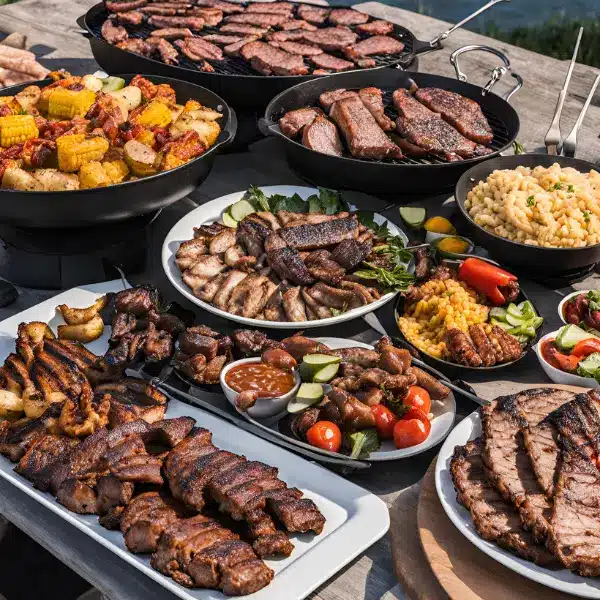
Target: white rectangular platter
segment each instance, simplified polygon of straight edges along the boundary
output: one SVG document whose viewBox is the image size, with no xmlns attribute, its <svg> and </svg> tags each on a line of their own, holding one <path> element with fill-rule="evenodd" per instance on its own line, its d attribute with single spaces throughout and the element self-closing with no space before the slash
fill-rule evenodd
<svg viewBox="0 0 600 600">
<path fill-rule="evenodd" d="M 301 600 L 385 534 L 389 527 L 389 514 L 386 505 L 374 495 L 324 468 L 242 430 L 198 408 L 170 399 L 166 417 L 190 416 L 196 419 L 197 424 L 212 431 L 214 444 L 220 448 L 244 455 L 251 460 L 259 460 L 279 468 L 279 476 L 291 487 L 297 487 L 316 503 L 327 520 L 322 535 L 300 535 L 291 537 L 296 549 L 287 559 L 265 561 L 276 572 L 272 583 L 256 593 L 246 597 L 255 600 Z M 132 565 L 184 600 L 224 600 L 224 594 L 213 590 L 191 590 L 183 587 L 150 567 L 149 555 L 134 555 L 127 550 L 121 532 L 107 530 L 100 526 L 96 516 L 82 516 L 71 512 L 56 502 L 52 496 L 35 489 L 30 483 L 13 471 L 15 465 L 0 455 L 0 476 L 17 487 Z M 101 294 L 123 290 L 121 282 L 116 281 L 72 289 L 0 323 L 0 364 L 14 349 L 14 343 L 19 323 L 31 321 L 47 321 L 55 329 L 63 320 L 55 314 L 55 306 L 63 303 L 75 307 L 89 306 Z M 96 354 L 103 354 L 108 346 L 109 330 L 103 336 L 87 347 Z"/>
</svg>

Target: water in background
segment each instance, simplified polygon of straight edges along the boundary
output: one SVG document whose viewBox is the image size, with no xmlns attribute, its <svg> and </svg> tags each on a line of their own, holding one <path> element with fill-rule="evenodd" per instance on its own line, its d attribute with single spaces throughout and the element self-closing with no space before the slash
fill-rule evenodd
<svg viewBox="0 0 600 600">
<path fill-rule="evenodd" d="M 572 19 L 583 18 L 600 18 L 600 0 L 513 0 L 509 3 L 502 3 L 492 8 L 479 18 L 474 20 L 467 25 L 468 29 L 479 31 L 483 30 L 486 24 L 492 22 L 502 29 L 508 31 L 520 26 L 538 25 L 545 22 L 553 16 L 565 16 Z M 384 3 L 452 22 L 458 21 L 484 4 L 486 0 L 379 0 Z M 330 4 L 344 4 L 343 0 L 335 0 Z M 352 4 L 356 4 L 365 0 L 352 0 Z"/>
</svg>

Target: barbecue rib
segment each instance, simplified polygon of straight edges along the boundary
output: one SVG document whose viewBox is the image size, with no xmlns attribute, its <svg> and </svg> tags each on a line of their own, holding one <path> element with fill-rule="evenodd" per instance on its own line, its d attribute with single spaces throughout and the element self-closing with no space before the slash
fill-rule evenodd
<svg viewBox="0 0 600 600">
<path fill-rule="evenodd" d="M 477 143 L 486 145 L 491 143 L 493 139 L 493 132 L 478 103 L 466 97 L 449 91 L 436 88 L 419 88 L 415 94 L 416 99 L 433 111 L 440 114 L 442 118 L 454 127 L 467 138 Z"/>
</svg>

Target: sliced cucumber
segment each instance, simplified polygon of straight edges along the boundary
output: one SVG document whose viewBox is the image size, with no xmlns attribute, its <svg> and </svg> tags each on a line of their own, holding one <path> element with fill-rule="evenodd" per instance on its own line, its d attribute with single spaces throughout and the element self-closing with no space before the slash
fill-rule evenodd
<svg viewBox="0 0 600 600">
<path fill-rule="evenodd" d="M 303 357 L 303 363 L 305 363 L 315 370 L 318 370 L 330 364 L 339 363 L 341 362 L 341 357 L 332 355 L 320 354 L 308 354 Z"/>
<path fill-rule="evenodd" d="M 299 374 L 302 381 L 311 383 L 313 380 L 314 372 L 312 368 L 307 364 L 303 362 L 299 367 Z"/>
<path fill-rule="evenodd" d="M 535 329 L 539 328 L 543 323 L 544 319 L 543 318 L 538 316 L 534 316 L 530 321 L 531 322 L 527 323 Z"/>
<path fill-rule="evenodd" d="M 336 375 L 339 369 L 339 363 L 332 363 L 319 370 L 314 374 L 313 378 L 313 382 L 318 383 L 327 383 L 331 381 Z"/>
<path fill-rule="evenodd" d="M 517 327 L 522 325 L 527 321 L 521 317 L 517 317 L 507 312 L 506 316 L 505 317 L 505 321 L 514 327 Z"/>
<path fill-rule="evenodd" d="M 507 308 L 507 314 L 519 319 L 523 319 L 523 314 L 519 307 L 513 303 L 510 303 Z"/>
<path fill-rule="evenodd" d="M 500 321 L 495 319 L 491 319 L 491 324 L 499 327 L 505 331 L 509 331 L 508 330 L 513 328 L 513 326 L 503 321 Z"/>
<path fill-rule="evenodd" d="M 238 222 L 243 220 L 247 216 L 256 212 L 254 208 L 251 203 L 246 200 L 240 200 L 232 205 L 229 210 L 232 217 Z"/>
<path fill-rule="evenodd" d="M 300 412 L 320 402 L 324 396 L 324 387 L 319 383 L 302 383 L 296 396 L 296 398 L 289 403 L 287 408 L 289 413 L 295 413 Z"/>
<path fill-rule="evenodd" d="M 496 319 L 501 321 L 505 321 L 507 310 L 501 307 L 493 307 L 490 311 L 489 315 L 491 319 Z"/>
<path fill-rule="evenodd" d="M 518 306 L 518 308 L 521 312 L 524 318 L 529 319 L 533 318 L 537 316 L 533 304 L 529 301 L 522 301 Z"/>
<path fill-rule="evenodd" d="M 225 212 L 224 212 L 222 216 L 222 220 L 223 224 L 229 227 L 233 228 L 237 228 L 238 223 L 227 211 Z"/>
<path fill-rule="evenodd" d="M 507 333 L 517 336 L 523 335 L 531 338 L 535 336 L 535 328 L 525 325 L 521 325 L 507 330 Z"/>
<path fill-rule="evenodd" d="M 562 350 L 570 350 L 579 342 L 594 336 L 575 325 L 571 324 L 565 326 L 560 329 L 555 341 L 558 347 Z"/>
<path fill-rule="evenodd" d="M 102 80 L 103 82 L 102 92 L 106 93 L 110 92 L 117 91 L 125 87 L 125 83 L 126 83 L 124 79 L 119 77 L 109 76 Z"/>
<path fill-rule="evenodd" d="M 399 207 L 399 212 L 401 217 L 410 227 L 415 228 L 421 228 L 426 220 L 426 209 L 421 207 L 405 206 Z"/>
</svg>

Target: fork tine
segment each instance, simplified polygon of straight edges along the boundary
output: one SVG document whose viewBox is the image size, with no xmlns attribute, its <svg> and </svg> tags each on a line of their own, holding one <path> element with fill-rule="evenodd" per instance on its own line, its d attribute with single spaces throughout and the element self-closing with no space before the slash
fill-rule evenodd
<svg viewBox="0 0 600 600">
<path fill-rule="evenodd" d="M 582 124 L 589 106 L 593 98 L 597 88 L 600 83 L 600 76 L 598 74 L 581 110 L 577 120 L 571 132 L 563 141 L 559 149 L 559 153 L 564 152 L 565 156 L 574 157 L 576 151 L 577 141 L 577 134 Z"/>
<path fill-rule="evenodd" d="M 572 57 L 565 80 L 563 87 L 559 95 L 553 120 L 547 133 L 544 139 L 548 154 L 558 154 L 558 148 L 561 142 L 560 121 L 562 111 L 566 97 L 567 91 L 575 64 L 583 32 L 583 27 L 580 27 Z"/>
</svg>

